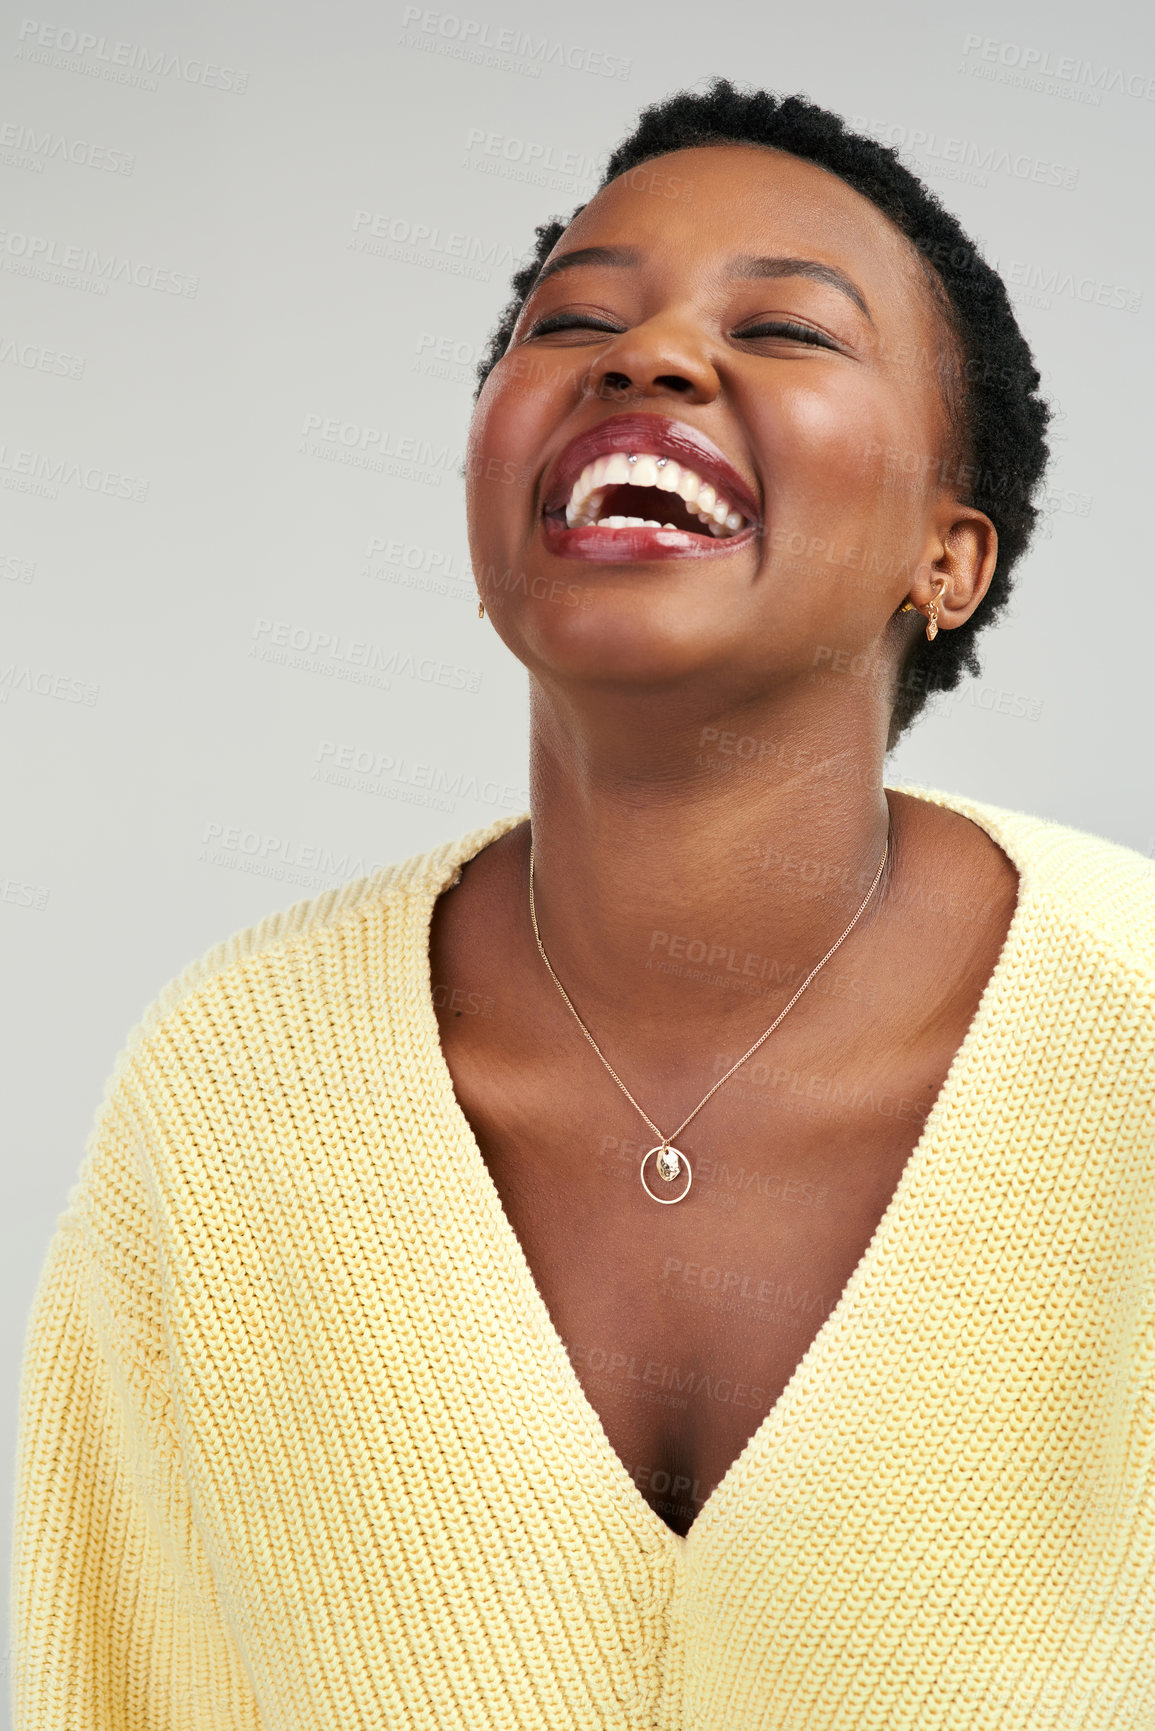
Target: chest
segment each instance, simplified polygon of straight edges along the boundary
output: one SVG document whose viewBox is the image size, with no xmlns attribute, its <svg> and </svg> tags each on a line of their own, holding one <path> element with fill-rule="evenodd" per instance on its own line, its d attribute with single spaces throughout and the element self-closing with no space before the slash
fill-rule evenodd
<svg viewBox="0 0 1155 1731">
<path fill-rule="evenodd" d="M 835 1084 L 808 1063 L 754 1063 L 734 1077 L 677 1141 L 693 1165 L 693 1184 L 683 1203 L 664 1207 L 645 1194 L 638 1171 L 655 1138 L 581 1060 L 556 1069 L 547 1063 L 514 1077 L 473 1064 L 460 1029 L 445 1027 L 444 1047 L 456 1089 L 510 1222 L 578 1378 L 616 1453 L 653 1509 L 682 1534 L 778 1400 L 861 1260 L 906 1166 L 941 1077 L 868 1066 Z M 650 1161 L 646 1180 L 660 1194 L 663 1187 Z"/>
</svg>

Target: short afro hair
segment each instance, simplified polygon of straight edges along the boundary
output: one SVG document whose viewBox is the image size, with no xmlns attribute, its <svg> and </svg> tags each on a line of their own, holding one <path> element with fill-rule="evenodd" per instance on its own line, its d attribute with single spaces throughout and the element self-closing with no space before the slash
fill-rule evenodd
<svg viewBox="0 0 1155 1731">
<path fill-rule="evenodd" d="M 841 117 L 800 96 L 741 89 L 717 77 L 704 92 L 684 91 L 642 111 L 634 130 L 609 157 L 599 188 L 650 159 L 683 149 L 722 143 L 750 143 L 786 152 L 835 174 L 883 212 L 918 250 L 956 353 L 940 371 L 945 406 L 957 445 L 953 458 L 963 500 L 991 517 L 999 542 L 996 571 L 983 603 L 966 623 L 929 644 L 920 632 L 899 672 L 888 749 L 917 717 L 931 692 L 953 690 L 965 675 L 981 672 L 973 640 L 1007 606 L 1012 569 L 1029 544 L 1038 513 L 1033 500 L 1050 456 L 1045 432 L 1052 412 L 1038 393 L 1040 374 L 1017 322 L 1002 278 L 984 260 L 957 220 L 887 145 L 851 130 Z M 513 293 L 478 367 L 478 391 L 506 350 L 521 309 L 549 253 L 582 206 L 565 221 L 555 219 L 538 227 L 534 257 L 512 278 Z"/>
</svg>

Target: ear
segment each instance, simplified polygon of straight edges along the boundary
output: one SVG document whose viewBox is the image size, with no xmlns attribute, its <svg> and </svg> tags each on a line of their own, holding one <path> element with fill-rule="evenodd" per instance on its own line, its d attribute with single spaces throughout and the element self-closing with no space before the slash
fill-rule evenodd
<svg viewBox="0 0 1155 1731">
<path fill-rule="evenodd" d="M 937 600 L 939 629 L 947 630 L 959 627 L 975 612 L 988 590 L 996 567 L 998 547 L 997 532 L 989 517 L 977 509 L 952 500 L 946 503 L 923 561 L 919 563 L 908 591 L 909 608 L 928 616 L 931 601 Z M 905 602 L 902 611 L 909 611 Z"/>
</svg>

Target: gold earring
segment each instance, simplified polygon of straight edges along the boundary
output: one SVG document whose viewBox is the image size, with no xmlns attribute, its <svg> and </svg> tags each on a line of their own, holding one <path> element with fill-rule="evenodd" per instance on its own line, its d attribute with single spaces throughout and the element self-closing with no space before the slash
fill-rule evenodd
<svg viewBox="0 0 1155 1731">
<path fill-rule="evenodd" d="M 485 614 L 483 602 L 479 601 L 478 606 L 478 618 L 483 618 Z"/>
<path fill-rule="evenodd" d="M 930 642 L 937 636 L 939 628 L 938 621 L 938 604 L 941 599 L 947 585 L 945 578 L 940 578 L 938 592 L 930 603 L 928 611 L 928 622 L 926 628 L 926 637 Z"/>
<path fill-rule="evenodd" d="M 946 578 L 940 578 L 938 592 L 929 605 L 928 612 L 928 620 L 926 628 L 926 637 L 930 642 L 937 636 L 939 628 L 938 623 L 938 604 L 941 599 L 946 587 Z M 899 613 L 915 612 L 920 611 L 909 597 L 899 608 Z"/>
</svg>

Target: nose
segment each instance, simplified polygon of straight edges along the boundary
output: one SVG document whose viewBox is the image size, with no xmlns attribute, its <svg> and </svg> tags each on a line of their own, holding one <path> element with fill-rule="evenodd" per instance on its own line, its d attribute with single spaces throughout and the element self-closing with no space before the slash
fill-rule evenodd
<svg viewBox="0 0 1155 1731">
<path fill-rule="evenodd" d="M 684 402 L 706 403 L 716 398 L 721 384 L 701 338 L 688 323 L 665 317 L 653 318 L 622 333 L 600 353 L 587 374 L 586 388 L 591 395 L 625 401 L 658 397 L 674 398 Z"/>
</svg>

